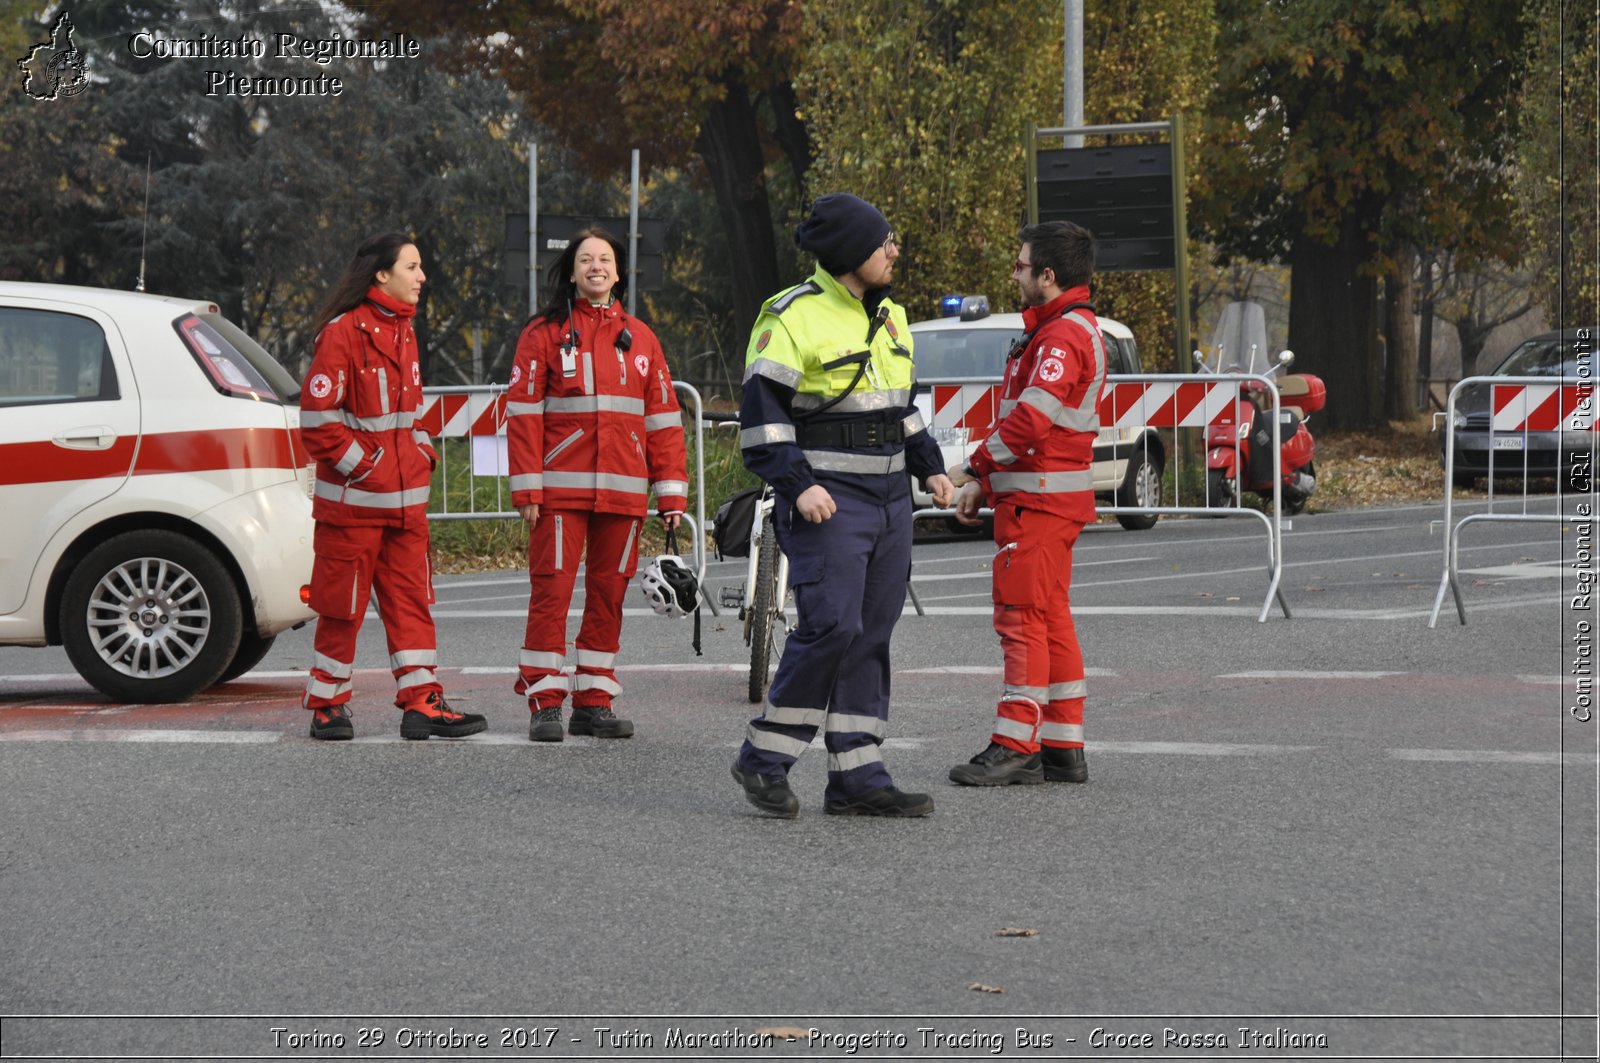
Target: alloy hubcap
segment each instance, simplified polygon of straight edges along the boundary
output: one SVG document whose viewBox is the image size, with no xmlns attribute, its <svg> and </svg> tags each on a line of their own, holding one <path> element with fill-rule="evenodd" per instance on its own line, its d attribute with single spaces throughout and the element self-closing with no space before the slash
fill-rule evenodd
<svg viewBox="0 0 1600 1063">
<path fill-rule="evenodd" d="M 91 642 L 103 662 L 120 673 L 137 678 L 156 678 L 172 675 L 190 664 L 206 643 L 212 623 L 211 609 L 203 587 L 185 567 L 162 558 L 137 558 L 121 563 L 103 576 L 90 595 L 86 619 Z"/>
</svg>

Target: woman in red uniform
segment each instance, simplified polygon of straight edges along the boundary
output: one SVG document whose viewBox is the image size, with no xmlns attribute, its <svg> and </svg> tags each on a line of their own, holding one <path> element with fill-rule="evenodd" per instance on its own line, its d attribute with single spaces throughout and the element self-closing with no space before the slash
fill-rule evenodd
<svg viewBox="0 0 1600 1063">
<path fill-rule="evenodd" d="M 315 353 L 302 394 L 301 423 L 303 441 L 318 463 L 313 507 L 315 559 L 309 601 L 319 615 L 314 640 L 315 658 L 302 704 L 313 712 L 310 737 L 325 740 L 349 739 L 354 735 L 348 708 L 357 635 L 374 587 L 388 644 L 404 738 L 459 737 L 485 730 L 484 716 L 452 711 L 436 678 L 436 638 L 429 606 L 432 596 L 427 509 L 431 472 L 438 458 L 425 432 L 413 426 L 422 399 L 422 378 L 412 323 L 425 279 L 418 247 L 402 233 L 384 233 L 364 240 L 320 310 L 314 327 Z"/>
<path fill-rule="evenodd" d="M 570 734 L 607 738 L 629 737 L 634 725 L 612 712 L 613 699 L 622 692 L 613 667 L 619 644 L 623 596 L 638 563 L 638 539 L 650 494 L 666 527 L 675 528 L 687 504 L 684 436 L 670 374 L 655 333 L 621 309 L 623 247 L 600 228 L 579 232 L 548 273 L 549 303 L 531 319 L 520 337 L 507 398 L 510 470 L 514 504 L 530 528 L 529 557 L 531 598 L 516 690 L 529 698 L 531 741 L 560 741 L 563 737 L 561 710 L 570 686 L 564 673 L 567 613 L 580 560 L 586 560 L 585 605 L 577 641 Z"/>
</svg>

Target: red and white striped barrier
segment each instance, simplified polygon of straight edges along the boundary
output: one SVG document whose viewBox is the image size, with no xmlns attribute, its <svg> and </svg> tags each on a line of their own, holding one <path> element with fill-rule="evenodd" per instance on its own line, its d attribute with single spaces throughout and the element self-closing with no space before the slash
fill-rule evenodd
<svg viewBox="0 0 1600 1063">
<path fill-rule="evenodd" d="M 1239 383 L 1234 381 L 1220 383 L 1200 382 L 1125 382 L 1108 384 L 1099 407 L 1102 429 L 1144 426 L 1170 428 L 1236 424 L 1238 415 Z M 991 430 L 997 418 L 999 385 L 937 385 L 932 385 L 933 427 L 970 429 L 976 438 Z"/>
<path fill-rule="evenodd" d="M 1595 401 L 1594 388 L 1588 385 L 1565 386 L 1553 385 L 1491 385 L 1492 431 L 1595 431 L 1594 405 Z"/>
<path fill-rule="evenodd" d="M 506 393 L 446 393 L 441 394 L 424 394 L 422 409 L 418 413 L 417 424 L 431 436 L 449 438 L 504 435 Z"/>
</svg>

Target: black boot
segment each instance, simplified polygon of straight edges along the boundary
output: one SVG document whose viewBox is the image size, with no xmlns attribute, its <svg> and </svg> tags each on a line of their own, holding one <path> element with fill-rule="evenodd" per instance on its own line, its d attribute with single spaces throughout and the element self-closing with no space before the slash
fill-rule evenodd
<svg viewBox="0 0 1600 1063">
<path fill-rule="evenodd" d="M 1023 754 L 991 741 L 988 747 L 969 761 L 950 770 L 949 778 L 957 784 L 971 786 L 996 786 L 1016 784 L 1041 784 L 1045 778 L 1039 753 Z"/>
<path fill-rule="evenodd" d="M 848 798 L 825 799 L 824 812 L 831 815 L 909 818 L 928 816 L 934 809 L 931 795 L 920 793 L 905 793 L 892 786 Z"/>
<path fill-rule="evenodd" d="M 401 736 L 408 740 L 425 740 L 431 737 L 458 738 L 485 731 L 487 724 L 486 718 L 480 714 L 461 713 L 452 709 L 440 693 L 436 691 L 429 694 L 425 701 L 414 703 L 406 707 L 401 720 Z"/>
<path fill-rule="evenodd" d="M 1084 749 L 1080 747 L 1068 748 L 1054 748 L 1046 746 L 1042 750 L 1043 773 L 1045 780 L 1075 783 L 1085 783 L 1088 778 Z"/>
<path fill-rule="evenodd" d="M 531 714 L 529 730 L 529 741 L 544 742 L 562 742 L 564 737 L 564 731 L 561 715 L 561 707 L 557 705 L 535 710 Z"/>
<path fill-rule="evenodd" d="M 796 818 L 799 810 L 799 801 L 783 776 L 770 776 L 744 771 L 736 760 L 732 768 L 732 775 L 741 785 L 750 803 L 767 814 L 784 818 Z"/>
<path fill-rule="evenodd" d="M 632 736 L 634 729 L 631 721 L 617 717 L 608 706 L 574 706 L 569 723 L 569 733 L 573 735 L 591 735 L 598 738 L 624 738 Z"/>
<path fill-rule="evenodd" d="M 310 738 L 327 741 L 348 740 L 353 738 L 353 727 L 349 713 L 344 703 L 314 710 L 309 733 Z"/>
</svg>

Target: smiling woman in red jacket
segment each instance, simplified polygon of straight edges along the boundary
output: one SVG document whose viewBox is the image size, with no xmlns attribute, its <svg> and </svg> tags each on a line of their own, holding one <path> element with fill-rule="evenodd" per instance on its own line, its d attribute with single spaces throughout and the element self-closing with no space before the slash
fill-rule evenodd
<svg viewBox="0 0 1600 1063">
<path fill-rule="evenodd" d="M 485 717 L 452 711 L 437 680 L 427 509 L 431 472 L 439 457 L 424 432 L 413 425 L 423 392 L 413 321 L 425 278 L 419 251 L 409 237 L 391 231 L 364 240 L 320 310 L 314 327 L 315 353 L 301 397 L 301 436 L 317 464 L 313 515 L 316 522 L 310 604 L 319 615 L 314 640 L 315 658 L 302 704 L 313 712 L 310 737 L 325 740 L 350 739 L 354 733 L 348 709 L 357 636 L 374 586 L 387 638 L 404 738 L 459 737 L 485 730 Z"/>
<path fill-rule="evenodd" d="M 563 670 L 567 612 L 580 559 L 586 559 L 585 607 L 576 645 L 570 733 L 605 738 L 629 737 L 634 726 L 612 712 L 613 698 L 622 692 L 613 667 L 619 644 L 623 596 L 638 563 L 638 538 L 652 492 L 663 523 L 674 529 L 686 507 L 687 481 L 683 428 L 670 374 L 657 338 L 646 325 L 621 310 L 623 248 L 615 237 L 598 228 L 577 233 L 547 275 L 551 302 L 530 320 L 520 337 L 507 395 L 507 427 L 513 503 L 529 526 L 530 604 L 516 690 L 529 698 L 532 741 L 560 741 L 564 737 L 560 710 L 570 687 Z"/>
</svg>

